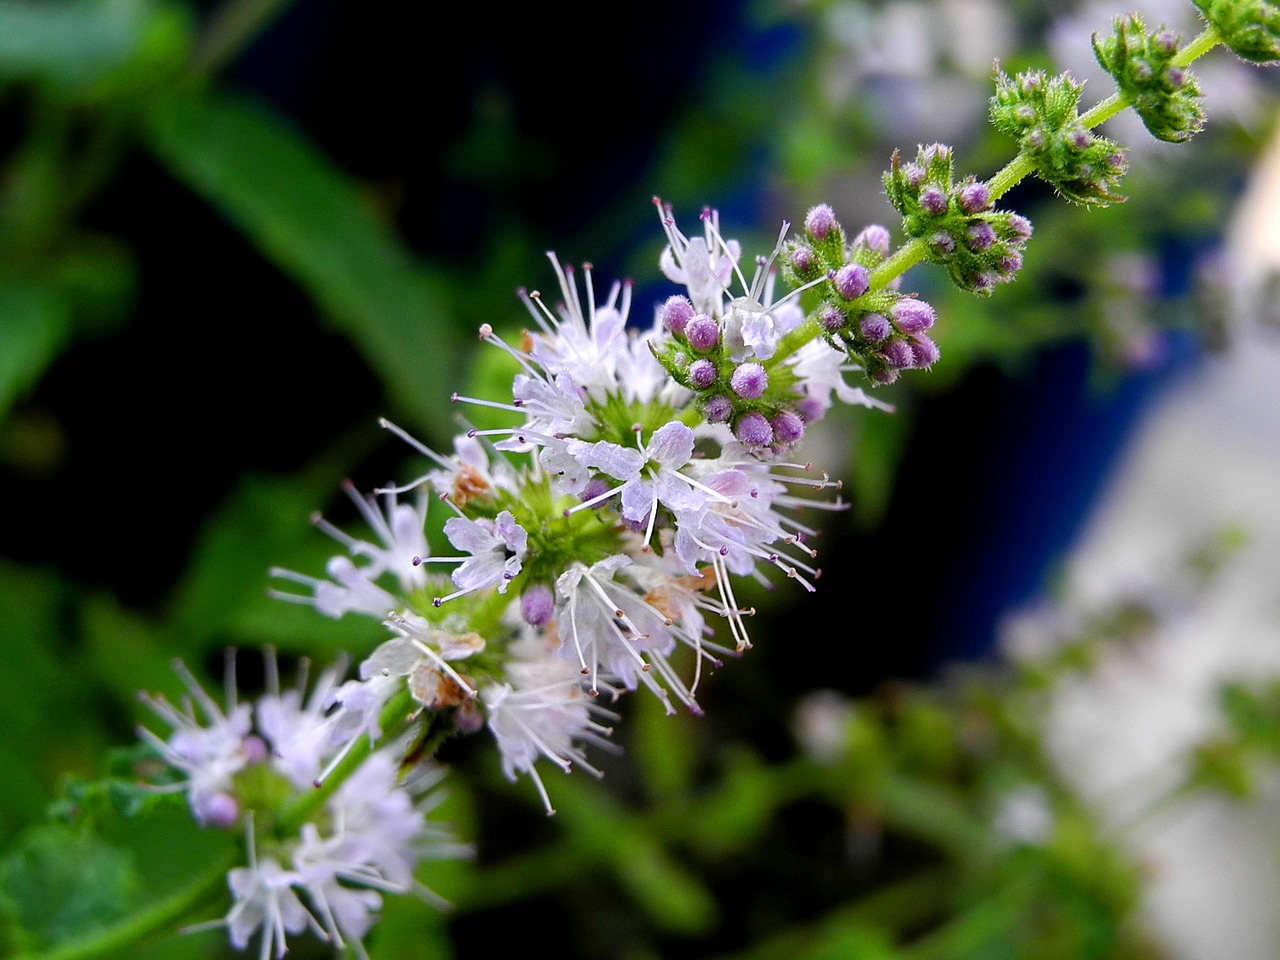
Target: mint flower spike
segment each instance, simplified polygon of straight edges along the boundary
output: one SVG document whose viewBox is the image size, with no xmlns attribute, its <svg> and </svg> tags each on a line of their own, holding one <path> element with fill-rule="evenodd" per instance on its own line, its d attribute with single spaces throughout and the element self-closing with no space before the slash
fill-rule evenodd
<svg viewBox="0 0 1280 960">
<path fill-rule="evenodd" d="M 1174 63 L 1181 40 L 1165 27 L 1149 31 L 1139 15 L 1133 14 L 1116 18 L 1113 37 L 1100 38 L 1096 33 L 1092 40 L 1095 56 L 1101 66 L 1113 77 L 1122 96 L 1135 110 L 1152 136 L 1165 142 L 1185 142 L 1202 129 L 1206 118 L 1200 104 L 1203 98 L 1198 81 L 1186 68 Z"/>
<path fill-rule="evenodd" d="M 1226 46 L 1241 59 L 1256 64 L 1269 64 L 1280 61 L 1280 5 L 1269 0 L 1191 0 Z"/>
<path fill-rule="evenodd" d="M 1031 163 L 1036 174 L 1055 188 L 1064 199 L 1085 205 L 1104 206 L 1126 199 L 1115 191 L 1127 167 L 1122 148 L 1113 141 L 1091 132 L 1081 120 L 1077 109 L 1084 85 L 1066 73 L 1051 77 L 1042 70 L 1027 71 L 1012 79 L 996 67 L 996 91 L 990 102 L 990 120 L 998 130 L 1017 139 L 1020 152 Z"/>
</svg>

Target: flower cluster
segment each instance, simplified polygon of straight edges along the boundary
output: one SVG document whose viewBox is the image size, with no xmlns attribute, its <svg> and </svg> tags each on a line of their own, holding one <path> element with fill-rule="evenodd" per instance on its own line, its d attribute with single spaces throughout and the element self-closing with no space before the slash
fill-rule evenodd
<svg viewBox="0 0 1280 960">
<path fill-rule="evenodd" d="M 657 204 L 668 241 L 658 266 L 681 290 L 656 304 L 649 324 L 633 324 L 631 284 L 617 283 L 598 297 L 589 265 L 582 276 L 550 254 L 559 295 L 553 304 L 537 290 L 519 292 L 532 324 L 510 343 L 486 323 L 480 338 L 505 354 L 513 370 L 509 400 L 454 395 L 455 402 L 511 417 L 507 425 L 466 428 L 446 455 L 430 448 L 393 423 L 383 424 L 426 457 L 431 466 L 417 480 L 366 495 L 346 489 L 375 536 L 358 540 L 317 515 L 315 523 L 344 547 L 321 578 L 277 568 L 271 574 L 304 590 L 275 594 L 336 617 L 352 612 L 380 619 L 393 635 L 362 664 L 360 701 L 374 711 L 400 688 L 457 734 L 489 730 L 507 776 L 529 775 L 551 813 L 552 803 L 537 768 L 539 761 L 594 771 L 585 748 L 610 746 L 612 700 L 644 686 L 672 713 L 680 706 L 699 714 L 697 690 L 704 671 L 749 648 L 748 608 L 738 600 L 737 578 L 767 583 L 772 570 L 812 591 L 820 574 L 811 528 L 796 515 L 801 508 L 843 509 L 836 482 L 787 456 L 834 401 L 882 407 L 846 378 L 859 373 L 885 383 L 884 370 L 930 365 L 938 353 L 924 331 L 933 321 L 932 308 L 912 297 L 872 290 L 864 274 L 840 268 L 808 281 L 794 268 L 802 246 L 788 241 L 785 224 L 771 255 L 759 258 L 749 281 L 740 269 L 740 243 L 722 236 L 716 212 L 704 211 L 702 233 L 686 237 L 663 204 Z M 865 295 L 881 306 L 892 330 L 874 341 L 842 340 L 819 321 L 832 297 L 848 304 Z M 887 230 L 874 227 L 847 251 L 834 216 L 826 206 L 805 228 L 815 262 L 887 249 Z M 452 515 L 436 528 L 449 549 L 432 551 L 426 505 L 434 498 Z M 792 290 L 778 293 L 778 259 L 786 254 Z M 890 366 L 898 344 L 916 352 Z"/>
<path fill-rule="evenodd" d="M 1114 190 L 1128 167 L 1122 148 L 1111 140 L 1093 133 L 1081 119 L 1077 109 L 1084 85 L 1065 73 L 1050 77 L 1044 70 L 1028 70 L 1013 78 L 997 71 L 995 95 L 991 98 L 990 115 L 994 128 L 1017 139 L 1021 153 L 1031 160 L 1038 175 L 1053 186 L 1064 199 L 1086 205 L 1104 206 L 1122 199 Z"/>
<path fill-rule="evenodd" d="M 1031 233 L 1030 222 L 1014 212 L 994 210 L 989 185 L 970 177 L 957 184 L 953 182 L 953 154 L 950 147 L 937 143 L 919 148 L 916 160 L 903 164 L 896 151 L 884 180 L 888 199 L 903 216 L 906 235 L 924 241 L 927 258 L 946 267 L 953 281 L 962 289 L 980 296 L 991 296 L 997 284 L 1011 282 L 1022 266 L 1022 251 Z"/>
<path fill-rule="evenodd" d="M 344 489 L 371 533 L 357 538 L 317 513 L 312 522 L 341 546 L 320 577 L 275 567 L 273 595 L 335 618 L 353 614 L 378 619 L 389 633 L 345 683 L 338 668 L 325 672 L 314 690 L 281 691 L 271 658 L 267 693 L 254 703 L 218 706 L 180 666 L 190 697 L 181 709 L 158 697 L 145 701 L 173 730 L 166 739 L 144 729 L 142 735 L 183 779 L 178 782 L 200 824 L 246 829 L 248 864 L 229 873 L 232 908 L 220 921 L 239 948 L 260 932 L 262 957 L 284 951 L 286 937 L 309 929 L 336 945 L 361 943 L 386 892 L 418 889 L 412 870 L 421 857 L 463 852 L 429 823 L 396 758 L 431 754 L 445 736 L 489 732 L 507 778 L 530 777 L 549 815 L 555 809 L 538 767 L 599 772 L 587 749 L 612 749 L 613 703 L 643 686 L 666 707 L 701 713 L 696 694 L 704 672 L 751 647 L 739 579 L 769 585 L 771 571 L 812 592 L 820 575 L 812 528 L 797 515 L 803 509 L 843 510 L 838 483 L 790 456 L 812 424 L 836 402 L 883 407 L 849 378 L 876 385 L 938 360 L 931 306 L 870 274 L 888 256 L 888 230 L 870 226 L 849 242 L 829 206 L 811 209 L 802 239 L 788 240 L 788 224 L 747 280 L 738 242 L 722 236 L 716 211 L 703 211 L 701 234 L 686 237 L 665 205 L 657 203 L 667 242 L 657 265 L 679 289 L 655 306 L 648 323 L 633 323 L 631 283 L 616 283 L 600 298 L 588 265 L 581 276 L 549 254 L 559 296 L 519 291 L 530 322 L 510 343 L 485 323 L 480 339 L 503 353 L 511 371 L 509 398 L 453 397 L 455 403 L 485 412 L 485 423 L 462 430 L 449 453 L 437 452 L 389 421 L 382 424 L 427 459 L 428 469 L 411 482 L 364 494 L 348 483 Z M 436 780 L 432 765 L 404 761 L 418 783 Z"/>
<path fill-rule="evenodd" d="M 371 753 L 327 795 L 316 788 L 360 739 L 381 737 L 378 719 L 358 682 L 340 683 L 341 666 L 326 670 L 308 694 L 305 669 L 294 688 L 281 691 L 273 654 L 267 658 L 268 690 L 252 704 L 237 702 L 233 660 L 228 661 L 227 704 L 220 707 L 181 663 L 175 664 L 188 692 L 179 706 L 160 696 L 143 695 L 144 703 L 171 728 L 167 739 L 144 727 L 138 732 L 183 778 L 167 788 L 184 791 L 197 822 L 226 829 L 244 826 L 249 865 L 230 870 L 227 879 L 233 902 L 224 918 L 200 926 L 225 926 L 235 947 L 243 948 L 260 932 L 260 957 L 284 955 L 286 935 L 310 930 L 339 949 L 348 944 L 363 956 L 362 940 L 378 916 L 384 893 L 415 892 L 431 900 L 439 899 L 414 879 L 413 871 L 420 859 L 465 856 L 466 848 L 452 841 L 446 828 L 427 820 L 427 813 L 443 796 L 434 790 L 443 772 L 431 764 L 417 765 L 408 778 L 401 778 L 393 744 Z"/>
<path fill-rule="evenodd" d="M 1102 38 L 1094 35 L 1093 46 L 1097 61 L 1112 77 L 1148 130 L 1155 138 L 1170 142 L 1185 142 L 1202 129 L 1205 120 L 1201 102 L 1203 98 L 1197 78 L 1185 68 L 1173 62 L 1180 47 L 1179 37 L 1167 29 L 1149 30 L 1138 15 L 1115 18 L 1113 36 Z"/>
</svg>

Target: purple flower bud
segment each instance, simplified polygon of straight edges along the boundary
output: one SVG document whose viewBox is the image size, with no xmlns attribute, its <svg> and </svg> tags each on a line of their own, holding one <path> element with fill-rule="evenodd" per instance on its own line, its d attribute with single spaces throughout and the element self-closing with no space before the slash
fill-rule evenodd
<svg viewBox="0 0 1280 960">
<path fill-rule="evenodd" d="M 1082 127 L 1077 126 L 1066 134 L 1066 140 L 1068 145 L 1073 149 L 1077 151 L 1084 151 L 1093 143 L 1093 136 L 1089 131 Z"/>
<path fill-rule="evenodd" d="M 1006 279 L 1011 277 L 1023 266 L 1023 259 L 1020 253 L 1015 250 L 1010 252 L 998 261 L 998 265 Z"/>
<path fill-rule="evenodd" d="M 520 601 L 520 611 L 525 622 L 535 627 L 545 626 L 551 619 L 555 608 L 554 596 L 550 587 L 541 583 L 532 585 L 521 594 Z"/>
<path fill-rule="evenodd" d="M 913 355 L 913 366 L 917 368 L 928 368 L 938 361 L 940 354 L 937 345 L 926 335 L 922 334 L 912 338 L 910 345 Z"/>
<path fill-rule="evenodd" d="M 1153 43 L 1157 51 L 1166 56 L 1171 56 L 1176 52 L 1178 43 L 1178 37 L 1170 31 L 1166 30 L 1160 30 L 1153 38 Z"/>
<path fill-rule="evenodd" d="M 886 385 L 894 383 L 899 377 L 899 372 L 896 368 L 888 367 L 877 367 L 870 372 L 871 379 L 878 385 Z"/>
<path fill-rule="evenodd" d="M 1044 149 L 1048 141 L 1048 135 L 1042 126 L 1037 126 L 1028 133 L 1026 137 L 1027 145 L 1034 150 L 1039 151 Z"/>
<path fill-rule="evenodd" d="M 810 209 L 806 215 L 805 224 L 806 231 L 817 241 L 821 242 L 833 228 L 838 226 L 833 210 L 828 204 L 819 204 Z"/>
<path fill-rule="evenodd" d="M 960 206 L 966 213 L 974 214 L 988 209 L 991 205 L 990 192 L 988 185 L 984 182 L 971 182 L 961 186 L 958 192 L 958 198 Z"/>
<path fill-rule="evenodd" d="M 947 212 L 949 199 L 946 191 L 936 184 L 928 184 L 920 191 L 919 198 L 920 207 L 929 214 L 937 216 Z"/>
<path fill-rule="evenodd" d="M 890 251 L 891 239 L 888 229 L 882 225 L 875 224 L 866 226 L 855 238 L 853 244 L 862 246 L 883 256 L 888 256 Z"/>
<path fill-rule="evenodd" d="M 264 762 L 271 756 L 271 752 L 264 740 L 259 736 L 251 734 L 242 739 L 240 750 L 247 763 L 251 764 Z"/>
<path fill-rule="evenodd" d="M 818 323 L 827 331 L 833 333 L 837 332 L 844 327 L 847 317 L 845 313 L 833 304 L 827 304 L 820 309 L 817 315 Z"/>
<path fill-rule="evenodd" d="M 907 164 L 902 170 L 903 175 L 908 185 L 912 188 L 918 188 L 923 181 L 925 176 L 924 168 L 913 162 Z"/>
<path fill-rule="evenodd" d="M 1036 112 L 1033 107 L 1024 104 L 1019 106 L 1015 111 L 1017 119 L 1024 125 L 1029 125 L 1035 121 L 1037 117 Z"/>
<path fill-rule="evenodd" d="M 800 246 L 795 248 L 792 253 L 790 260 L 792 268 L 800 275 L 808 275 L 814 268 L 814 263 L 813 252 L 807 247 Z"/>
<path fill-rule="evenodd" d="M 930 244 L 936 252 L 945 256 L 953 253 L 956 247 L 956 243 L 953 237 L 945 231 L 939 231 L 930 238 Z"/>
<path fill-rule="evenodd" d="M 1008 220 L 1008 224 L 1013 233 L 1024 240 L 1030 237 L 1032 232 L 1032 227 L 1031 222 L 1021 215 L 1015 214 L 1011 214 Z"/>
<path fill-rule="evenodd" d="M 719 328 L 717 322 L 707 314 L 697 314 L 688 321 L 685 330 L 685 336 L 690 346 L 695 350 L 701 352 L 706 352 L 715 348 L 719 342 Z"/>
<path fill-rule="evenodd" d="M 1174 90 L 1181 88 L 1184 84 L 1186 79 L 1186 69 L 1176 66 L 1170 66 L 1165 72 L 1164 78 Z"/>
<path fill-rule="evenodd" d="M 765 446 L 771 444 L 774 439 L 774 431 L 768 420 L 763 414 L 753 411 L 745 414 L 740 418 L 735 426 L 735 434 L 739 440 L 750 446 Z"/>
<path fill-rule="evenodd" d="M 883 347 L 882 356 L 888 365 L 895 368 L 908 368 L 914 364 L 914 353 L 909 343 L 903 339 L 893 339 Z"/>
<path fill-rule="evenodd" d="M 676 334 L 684 333 L 687 324 L 694 315 L 694 310 L 692 304 L 685 296 L 676 295 L 669 298 L 660 309 L 662 323 L 667 329 Z"/>
<path fill-rule="evenodd" d="M 859 326 L 859 332 L 864 339 L 873 344 L 882 342 L 889 337 L 892 331 L 891 325 L 886 317 L 879 313 L 869 313 L 861 319 Z"/>
<path fill-rule="evenodd" d="M 967 244 L 970 249 L 976 252 L 980 252 L 989 248 L 997 240 L 995 231 L 989 222 L 984 220 L 970 224 L 967 231 L 968 240 Z"/>
<path fill-rule="evenodd" d="M 804 421 L 797 413 L 787 410 L 781 410 L 770 421 L 774 436 L 774 441 L 781 444 L 792 444 L 797 442 L 803 437 L 805 430 Z"/>
<path fill-rule="evenodd" d="M 587 482 L 579 496 L 582 502 L 588 502 L 604 495 L 610 490 L 610 485 L 599 476 L 593 476 Z"/>
<path fill-rule="evenodd" d="M 851 300 L 861 296 L 869 290 L 869 272 L 863 265 L 856 263 L 847 263 L 838 269 L 831 277 L 833 285 L 840 296 L 847 300 Z"/>
<path fill-rule="evenodd" d="M 205 798 L 196 817 L 203 823 L 209 824 L 222 829 L 229 829 L 235 826 L 240 816 L 240 805 L 234 796 L 221 792 Z"/>
<path fill-rule="evenodd" d="M 1131 72 L 1133 77 L 1140 82 L 1145 82 L 1149 80 L 1154 73 L 1150 64 L 1141 60 L 1132 61 Z"/>
<path fill-rule="evenodd" d="M 972 275 L 969 279 L 968 289 L 972 292 L 981 295 L 987 295 L 993 290 L 998 278 L 990 272 L 979 272 Z"/>
<path fill-rule="evenodd" d="M 689 366 L 688 374 L 690 382 L 695 389 L 704 389 L 716 381 L 718 373 L 716 366 L 712 361 L 704 358 L 695 361 Z"/>
<path fill-rule="evenodd" d="M 730 379 L 730 386 L 738 396 L 748 399 L 758 398 L 764 393 L 768 385 L 768 376 L 764 368 L 761 364 L 753 362 L 747 362 L 739 365 L 732 373 Z"/>
<path fill-rule="evenodd" d="M 719 423 L 727 421 L 733 412 L 733 405 L 727 397 L 718 394 L 707 399 L 703 406 L 703 413 L 709 423 Z"/>
<path fill-rule="evenodd" d="M 901 332 L 908 335 L 915 335 L 930 329 L 936 320 L 936 313 L 929 303 L 915 298 L 902 298 L 895 302 L 890 310 L 890 317 Z"/>
<path fill-rule="evenodd" d="M 951 147 L 944 144 L 936 142 L 923 148 L 920 152 L 920 159 L 926 164 L 930 164 L 935 160 L 940 158 L 945 160 L 950 158 L 952 151 Z"/>
<path fill-rule="evenodd" d="M 825 415 L 825 409 L 819 400 L 813 397 L 807 396 L 798 402 L 795 410 L 805 423 L 813 423 L 822 419 Z"/>
</svg>

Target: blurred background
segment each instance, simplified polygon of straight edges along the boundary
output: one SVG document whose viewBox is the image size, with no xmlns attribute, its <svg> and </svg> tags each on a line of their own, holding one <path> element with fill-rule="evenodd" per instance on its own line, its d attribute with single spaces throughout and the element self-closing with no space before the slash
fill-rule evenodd
<svg viewBox="0 0 1280 960">
<path fill-rule="evenodd" d="M 661 195 L 684 223 L 710 204 L 749 254 L 768 252 L 781 222 L 827 201 L 848 229 L 881 222 L 901 236 L 879 180 L 893 152 L 940 140 L 955 147 L 959 172 L 989 177 L 1013 152 L 985 123 L 993 68 L 1070 70 L 1085 81 L 1086 107 L 1112 91 L 1091 55 L 1090 36 L 1131 10 L 1190 39 L 1200 30 L 1192 3 L 811 0 L 532 6 L 483 13 L 382 0 L 232 0 L 184 4 L 148 0 L 0 0 L 0 616 L 0 947 L 34 956 L 128 915 L 197 869 L 213 843 L 179 822 L 141 823 L 67 798 L 108 771 L 107 753 L 134 740 L 138 689 L 175 691 L 174 656 L 216 683 L 225 649 L 276 647 L 286 663 L 370 651 L 381 631 L 267 598 L 269 566 L 320 571 L 331 547 L 307 518 L 352 519 L 342 479 L 366 489 L 422 470 L 376 422 L 383 415 L 443 450 L 452 442 L 451 391 L 488 389 L 474 329 L 522 324 L 516 290 L 549 282 L 545 251 L 636 282 L 636 315 L 673 293 L 655 268 L 663 240 L 650 198 Z M 366 944 L 372 957 L 485 957 L 550 937 L 560 955 L 599 958 L 1265 958 L 1279 954 L 1276 755 L 1280 748 L 1280 543 L 1275 272 L 1280 261 L 1276 76 L 1217 49 L 1197 65 L 1210 122 L 1189 145 L 1158 144 L 1128 115 L 1103 128 L 1130 150 L 1125 202 L 1101 211 L 1072 207 L 1029 180 L 1001 200 L 1036 225 L 1021 278 L 982 302 L 949 288 L 944 272 L 920 265 L 903 282 L 938 308 L 941 364 L 877 392 L 896 412 L 837 411 L 814 430 L 807 456 L 845 482 L 851 510 L 823 517 L 820 591 L 761 594 L 752 650 L 703 682 L 704 718 L 665 718 L 639 696 L 626 702 L 605 779 L 547 777 L 560 814 L 548 821 L 530 784 L 507 785 L 484 737 L 448 743 L 440 757 L 456 769 L 448 812 L 479 850 L 475 863 L 424 866 L 424 879 L 456 905 L 448 915 L 403 897 Z M 147 957 L 219 957 L 233 953 L 216 930 L 149 943 Z M 258 657 L 241 654 L 242 688 L 253 689 Z M 330 953 L 301 939 L 296 956 Z"/>
</svg>

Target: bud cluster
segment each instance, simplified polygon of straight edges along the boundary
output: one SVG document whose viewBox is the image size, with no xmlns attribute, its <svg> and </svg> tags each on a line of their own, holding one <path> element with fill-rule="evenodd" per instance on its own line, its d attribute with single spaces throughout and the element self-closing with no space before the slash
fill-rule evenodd
<svg viewBox="0 0 1280 960">
<path fill-rule="evenodd" d="M 792 282 L 811 288 L 809 297 L 813 305 L 810 314 L 828 345 L 856 360 L 874 384 L 894 383 L 904 369 L 926 369 L 939 359 L 939 350 L 927 333 L 936 318 L 931 305 L 898 292 L 898 277 L 881 289 L 871 289 L 870 274 L 889 257 L 891 235 L 883 225 L 868 225 L 849 241 L 829 205 L 821 204 L 808 211 L 803 237 L 788 244 L 783 267 Z"/>
<path fill-rule="evenodd" d="M 1053 186 L 1063 198 L 1080 204 L 1103 206 L 1125 199 L 1114 192 L 1127 167 L 1121 146 L 1092 132 L 1081 121 L 1077 111 L 1083 84 L 1065 73 L 1050 77 L 1042 70 L 1027 71 L 1012 78 L 997 70 L 996 91 L 990 102 L 990 117 L 996 129 L 1015 138 L 1023 155 L 1033 163 L 1037 175 Z"/>
<path fill-rule="evenodd" d="M 962 289 L 981 296 L 990 296 L 997 284 L 1011 281 L 1022 266 L 1022 250 L 1032 230 L 1029 220 L 1013 212 L 993 210 L 989 185 L 970 177 L 954 185 L 952 148 L 937 143 L 919 148 L 916 160 L 902 165 L 898 151 L 893 154 L 891 168 L 883 177 L 889 201 L 903 216 L 904 229 L 909 237 L 924 241 L 927 259 L 945 266 L 953 281 Z"/>
<path fill-rule="evenodd" d="M 1195 5 L 1226 45 L 1240 58 L 1251 63 L 1268 64 L 1280 60 L 1280 6 L 1270 0 L 1192 0 Z"/>
<path fill-rule="evenodd" d="M 1167 142 L 1184 142 L 1201 130 L 1205 119 L 1201 104 L 1203 96 L 1197 78 L 1185 68 L 1172 62 L 1179 49 L 1179 38 L 1168 29 L 1149 30 L 1137 14 L 1117 18 L 1114 22 L 1114 35 L 1104 38 L 1093 35 L 1093 49 L 1098 62 L 1115 80 L 1120 92 L 1135 110 L 1152 136 Z"/>
</svg>

